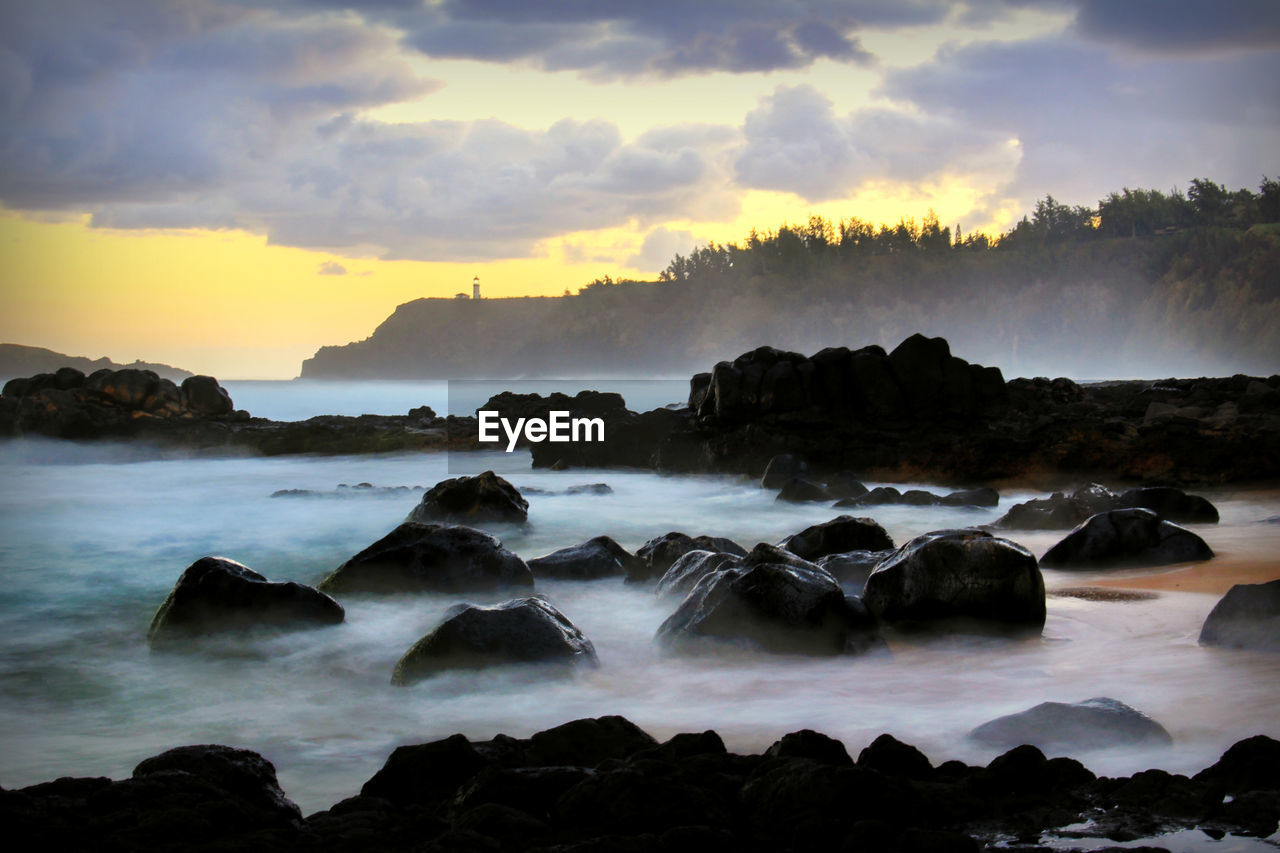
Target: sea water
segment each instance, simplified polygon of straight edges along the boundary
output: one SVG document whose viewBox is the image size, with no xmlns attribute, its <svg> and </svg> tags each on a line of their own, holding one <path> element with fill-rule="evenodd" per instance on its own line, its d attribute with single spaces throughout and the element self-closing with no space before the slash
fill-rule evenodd
<svg viewBox="0 0 1280 853">
<path fill-rule="evenodd" d="M 894 639 L 889 656 L 816 658 L 771 655 L 734 648 L 703 656 L 664 655 L 653 643 L 654 632 L 679 602 L 613 579 L 588 582 L 540 581 L 537 587 L 595 643 L 601 666 L 561 678 L 520 666 L 450 673 L 403 688 L 389 683 L 395 661 L 462 596 L 432 594 L 343 598 L 347 622 L 331 628 L 212 640 L 197 654 L 152 653 L 144 641 L 149 621 L 183 569 L 210 553 L 236 559 L 273 579 L 312 583 L 401 522 L 427 488 L 453 471 L 495 470 L 518 486 L 562 493 L 569 485 L 607 482 L 612 494 L 531 494 L 528 523 L 487 527 L 525 559 L 607 533 L 629 549 L 670 530 L 731 537 L 746 547 L 779 539 L 840 512 L 822 504 L 781 504 L 754 482 L 734 476 L 667 476 L 639 470 L 532 470 L 525 452 L 229 459 L 154 458 L 129 445 L 10 442 L 0 448 L 0 786 L 17 787 L 69 774 L 123 777 L 143 758 L 184 743 L 224 743 L 260 751 L 276 765 L 285 792 L 308 814 L 356 793 L 395 746 L 464 733 L 470 737 L 521 736 L 579 717 L 621 713 L 661 739 L 681 731 L 717 730 L 734 751 L 760 751 L 786 732 L 809 727 L 842 739 L 853 755 L 883 731 L 916 745 L 936 763 L 952 758 L 983 764 L 996 754 L 964 737 L 975 725 L 1047 700 L 1071 701 L 1111 696 L 1150 714 L 1173 734 L 1172 747 L 1081 752 L 1075 755 L 1098 774 L 1125 774 L 1153 766 L 1187 774 L 1208 765 L 1232 742 L 1256 733 L 1280 737 L 1280 656 L 1200 647 L 1196 635 L 1217 594 L 1171 591 L 1140 602 L 1091 601 L 1053 595 L 1054 590 L 1093 583 L 1107 574 L 1046 571 L 1049 616 L 1042 636 L 1018 640 L 972 637 Z M 1280 499 L 1274 492 L 1206 491 L 1222 512 L 1222 523 L 1194 527 L 1218 552 L 1218 564 L 1273 558 L 1280 543 Z M 995 509 L 882 506 L 857 512 L 875 517 L 899 544 L 930 530 L 991 522 L 1032 492 L 1008 492 Z M 1060 533 L 1012 533 L 1039 556 Z M 272 497 L 288 489 L 312 491 L 311 497 Z"/>
</svg>

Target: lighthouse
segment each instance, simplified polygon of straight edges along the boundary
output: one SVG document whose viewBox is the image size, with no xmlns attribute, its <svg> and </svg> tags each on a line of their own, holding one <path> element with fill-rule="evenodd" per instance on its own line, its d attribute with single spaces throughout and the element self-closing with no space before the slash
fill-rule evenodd
<svg viewBox="0 0 1280 853">
<path fill-rule="evenodd" d="M 480 281 L 478 276 L 473 277 L 473 283 L 472 300 L 480 300 Z"/>
</svg>

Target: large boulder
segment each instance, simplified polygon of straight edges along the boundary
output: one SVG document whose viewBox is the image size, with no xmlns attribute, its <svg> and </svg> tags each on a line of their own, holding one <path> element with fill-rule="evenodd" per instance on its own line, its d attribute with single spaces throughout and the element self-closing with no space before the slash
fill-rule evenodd
<svg viewBox="0 0 1280 853">
<path fill-rule="evenodd" d="M 1105 697 L 1097 697 L 1076 703 L 1044 702 L 1024 711 L 1004 716 L 983 724 L 972 730 L 968 736 L 985 745 L 1004 749 L 1030 743 L 1044 750 L 1059 751 L 1145 745 L 1167 745 L 1172 743 L 1172 738 L 1163 726 L 1148 716 L 1120 701 Z"/>
<path fill-rule="evenodd" d="M 522 522 L 527 520 L 528 503 L 511 483 L 491 471 L 486 471 L 478 475 L 453 478 L 439 482 L 425 493 L 419 505 L 410 512 L 408 520 L 421 522 L 442 521 L 471 524 L 486 522 Z"/>
<path fill-rule="evenodd" d="M 506 663 L 597 663 L 593 645 L 567 617 L 543 598 L 535 596 L 512 600 L 488 607 L 465 604 L 456 605 L 448 610 L 442 623 L 413 645 L 397 663 L 392 678 L 392 684 L 404 685 L 429 677 L 443 670 L 459 668 L 477 668 Z"/>
<path fill-rule="evenodd" d="M 372 592 L 384 593 L 436 591 L 441 592 L 484 592 L 506 587 L 533 587 L 534 578 L 524 561 L 504 547 L 498 539 L 481 531 L 462 526 L 405 522 L 390 533 L 349 559 L 319 584 L 321 590 L 336 593 Z"/>
<path fill-rule="evenodd" d="M 98 392 L 104 398 L 121 407 L 128 409 L 140 409 L 159 384 L 159 377 L 154 371 L 129 368 L 112 371 L 97 371 L 86 380 L 85 387 Z"/>
<path fill-rule="evenodd" d="M 879 551 L 859 550 L 827 555 L 817 561 L 818 566 L 829 573 L 840 583 L 851 585 L 860 589 L 881 560 L 892 554 L 893 549 Z"/>
<path fill-rule="evenodd" d="M 148 634 L 148 640 L 154 644 L 181 637 L 190 637 L 212 632 L 262 627 L 294 628 L 315 627 L 341 623 L 344 618 L 344 609 L 329 596 L 311 587 L 296 583 L 272 583 L 260 574 L 235 561 L 220 557 L 208 556 L 197 561 L 185 570 L 153 618 Z"/>
<path fill-rule="evenodd" d="M 1162 520 L 1152 511 L 1139 508 L 1127 508 L 1108 511 L 1093 516 L 1072 531 L 1043 555 L 1040 561 L 1041 566 L 1059 568 L 1095 568 L 1121 566 L 1154 566 L 1213 558 L 1213 551 L 1198 535 L 1171 522 Z"/>
<path fill-rule="evenodd" d="M 939 530 L 915 538 L 881 561 L 867 579 L 864 591 L 865 604 L 878 618 L 896 622 L 922 622 L 955 616 L 1018 626 L 1041 628 L 1046 617 L 1044 581 L 1033 555 L 1021 545 L 977 529 Z"/>
<path fill-rule="evenodd" d="M 1117 508 L 1119 497 L 1101 484 L 1090 484 L 1078 488 L 1069 495 L 1061 492 L 1053 493 L 1049 498 L 1035 499 L 1014 505 L 991 526 L 1002 529 L 1051 530 L 1069 530 L 1096 514 Z"/>
<path fill-rule="evenodd" d="M 185 378 L 181 385 L 181 396 L 186 408 L 193 414 L 200 416 L 210 416 L 215 417 L 230 414 L 234 409 L 232 400 L 228 392 L 213 377 L 205 375 L 198 375 Z"/>
<path fill-rule="evenodd" d="M 1234 585 L 1214 607 L 1204 622 L 1199 638 L 1199 644 L 1280 652 L 1280 579 L 1265 583 Z"/>
<path fill-rule="evenodd" d="M 656 639 L 668 646 L 687 647 L 690 641 L 707 638 L 732 641 L 744 641 L 770 652 L 831 655 L 864 650 L 877 644 L 872 621 L 850 604 L 837 582 L 826 573 L 782 564 L 762 564 L 717 571 L 701 578 L 677 609 L 659 628 Z"/>
<path fill-rule="evenodd" d="M 778 543 L 780 547 L 806 560 L 814 561 L 829 555 L 861 550 L 877 551 L 895 548 L 891 538 L 880 525 L 870 518 L 857 518 L 847 515 L 841 515 L 829 521 L 811 526 L 800 532 L 787 537 Z"/>
<path fill-rule="evenodd" d="M 158 780 L 171 779 L 178 774 L 197 778 L 221 790 L 242 809 L 253 811 L 263 825 L 279 822 L 291 824 L 301 821 L 300 809 L 285 794 L 279 785 L 275 769 L 271 762 L 254 751 L 213 744 L 177 747 L 142 761 L 133 769 L 132 780 L 154 779 Z"/>
<path fill-rule="evenodd" d="M 544 556 L 527 561 L 527 565 L 536 578 L 542 577 L 584 580 L 624 575 L 628 567 L 636 558 L 609 536 L 597 536 L 583 543 L 558 550 Z"/>
<path fill-rule="evenodd" d="M 786 565 L 804 570 L 821 573 L 825 571 L 821 567 L 778 546 L 758 542 L 745 556 L 724 552 L 697 550 L 682 555 L 662 577 L 655 591 L 660 595 L 676 595 L 685 596 L 704 577 L 719 570 L 731 568 L 747 568 L 768 563 Z"/>
<path fill-rule="evenodd" d="M 636 560 L 629 568 L 626 578 L 627 582 L 643 582 L 661 578 L 681 556 L 691 551 L 700 550 L 729 553 L 738 556 L 745 556 L 747 552 L 741 545 L 729 539 L 704 535 L 692 537 L 680 532 L 673 531 L 647 541 L 636 552 Z"/>
<path fill-rule="evenodd" d="M 1219 512 L 1213 504 L 1202 496 L 1189 494 L 1182 490 L 1172 487 L 1146 487 L 1127 490 L 1117 498 L 1117 507 L 1139 507 L 1151 510 L 1163 519 L 1179 523 L 1217 523 L 1219 519 Z"/>
<path fill-rule="evenodd" d="M 767 464 L 761 479 L 761 487 L 767 489 L 780 489 L 792 478 L 802 476 L 807 473 L 808 467 L 803 460 L 793 454 L 786 453 L 773 456 Z"/>
</svg>

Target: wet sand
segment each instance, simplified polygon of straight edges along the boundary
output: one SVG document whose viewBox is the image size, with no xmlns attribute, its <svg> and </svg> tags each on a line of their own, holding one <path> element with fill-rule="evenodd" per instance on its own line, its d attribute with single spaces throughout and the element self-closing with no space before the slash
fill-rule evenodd
<svg viewBox="0 0 1280 853">
<path fill-rule="evenodd" d="M 1129 571 L 1093 581 L 1094 585 L 1115 588 L 1199 592 L 1224 594 L 1235 584 L 1255 584 L 1280 579 L 1280 553 L 1273 559 L 1242 559 L 1220 558 L 1196 563 L 1153 569 Z"/>
</svg>

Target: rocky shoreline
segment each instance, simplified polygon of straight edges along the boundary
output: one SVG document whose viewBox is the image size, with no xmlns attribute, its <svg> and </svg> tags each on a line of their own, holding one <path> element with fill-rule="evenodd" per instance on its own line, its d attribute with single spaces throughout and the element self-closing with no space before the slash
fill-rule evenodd
<svg viewBox="0 0 1280 853">
<path fill-rule="evenodd" d="M 760 476 L 771 458 L 784 453 L 827 475 L 851 470 L 866 478 L 887 481 L 925 480 L 947 484 L 1052 483 L 1097 479 L 1159 485 L 1197 486 L 1280 480 L 1280 375 L 1078 384 L 1068 378 L 1004 380 L 999 369 L 972 364 L 952 355 L 946 340 L 913 335 L 889 353 L 879 347 L 829 348 L 810 356 L 761 347 L 692 377 L 686 406 L 633 413 L 619 394 L 584 391 L 573 397 L 500 393 L 483 406 L 507 417 L 545 417 L 552 409 L 605 420 L 606 441 L 528 444 L 535 467 L 636 467 L 675 472 L 721 472 Z M 0 399 L 0 436 L 133 440 L 195 451 L 273 455 L 303 453 L 347 454 L 482 447 L 474 417 L 441 417 L 425 405 L 402 415 L 322 416 L 296 422 L 269 421 L 236 409 L 212 377 L 191 377 L 180 386 L 143 370 L 98 371 L 88 376 L 69 368 L 7 383 Z"/>
<path fill-rule="evenodd" d="M 252 751 L 219 745 L 183 746 L 143 760 L 125 780 L 67 777 L 15 790 L 0 790 L 0 818 L 15 849 L 118 851 L 142 850 L 527 851 L 859 850 L 934 853 L 988 850 L 1040 851 L 1073 849 L 1071 840 L 1089 840 L 1086 850 L 1121 850 L 1098 842 L 1150 839 L 1156 851 L 1162 834 L 1191 829 L 1208 841 L 1232 835 L 1265 838 L 1275 832 L 1280 815 L 1280 742 L 1261 735 L 1238 741 L 1212 765 L 1189 777 L 1152 768 L 1126 777 L 1099 777 L 1071 757 L 1049 757 L 1032 745 L 1017 746 L 979 767 L 952 760 L 934 766 L 918 749 L 883 733 L 853 756 L 844 743 L 808 729 L 784 734 L 761 755 L 732 754 L 715 730 L 678 734 L 661 743 L 622 716 L 574 720 L 522 739 L 499 734 L 486 741 L 460 735 L 397 748 L 359 793 L 305 818 L 280 787 L 271 761 Z"/>
</svg>

